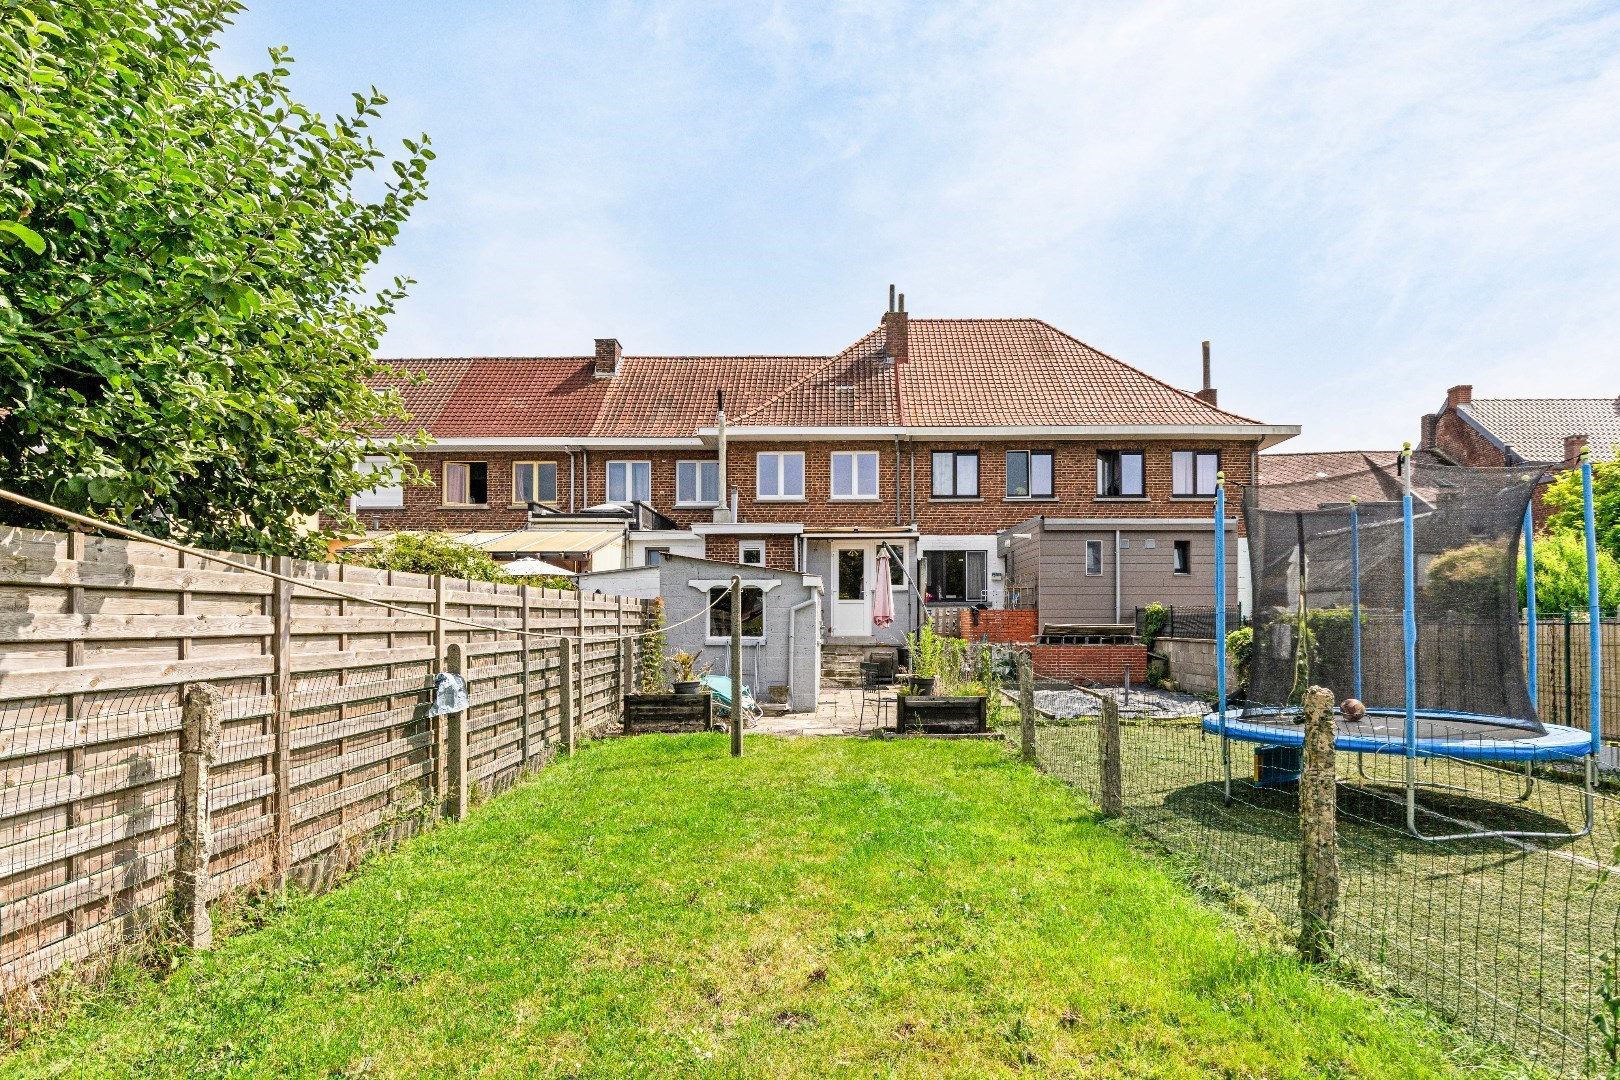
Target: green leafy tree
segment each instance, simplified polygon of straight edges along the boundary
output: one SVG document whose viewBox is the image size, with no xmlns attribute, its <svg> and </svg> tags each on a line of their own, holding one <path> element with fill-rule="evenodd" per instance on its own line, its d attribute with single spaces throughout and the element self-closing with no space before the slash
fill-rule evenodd
<svg viewBox="0 0 1620 1080">
<path fill-rule="evenodd" d="M 423 574 L 434 574 L 470 580 L 532 585 L 569 591 L 578 587 L 567 577 L 539 575 L 511 575 L 483 549 L 435 532 L 393 532 L 377 540 L 372 547 L 354 558 L 358 564 L 376 568 Z"/>
<path fill-rule="evenodd" d="M 1610 460 L 1593 462 L 1594 518 L 1598 546 L 1615 560 L 1620 560 L 1620 454 Z M 1554 511 L 1547 524 L 1548 532 L 1569 533 L 1584 537 L 1583 488 L 1581 470 L 1577 468 L 1562 471 L 1546 491 L 1545 501 Z"/>
<path fill-rule="evenodd" d="M 1588 583 L 1584 534 L 1565 531 L 1546 531 L 1535 538 L 1534 553 L 1538 612 L 1586 611 L 1588 605 Z M 1605 611 L 1620 606 L 1620 563 L 1607 551 L 1600 548 L 1598 554 L 1599 604 Z M 1521 556 L 1517 574 L 1520 607 L 1526 603 L 1524 562 Z"/>
<path fill-rule="evenodd" d="M 327 534 L 309 531 L 303 519 L 324 512 L 340 532 L 353 530 L 348 497 L 373 482 L 355 466 L 364 455 L 382 453 L 409 475 L 398 444 L 368 449 L 364 438 L 401 413 L 396 395 L 367 387 L 385 371 L 371 356 L 407 280 L 370 292 L 362 282 L 425 192 L 428 140 L 406 141 L 401 159 L 388 161 L 366 132 L 385 100 L 377 91 L 354 95 L 352 110 L 325 118 L 292 100 L 286 84 L 291 57 L 272 48 L 266 72 L 227 78 L 211 64 L 212 41 L 242 5 L 227 0 L 5 0 L 0 34 L 0 483 L 32 496 L 158 534 L 234 550 L 325 555 Z M 5 519 L 22 524 L 55 524 L 10 508 Z M 367 179 L 380 163 L 390 175 Z"/>
</svg>

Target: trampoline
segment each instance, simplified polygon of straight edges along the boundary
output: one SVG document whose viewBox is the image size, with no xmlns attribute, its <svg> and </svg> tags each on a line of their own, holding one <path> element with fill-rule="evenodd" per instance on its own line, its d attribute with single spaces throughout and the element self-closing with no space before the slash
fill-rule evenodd
<svg viewBox="0 0 1620 1080">
<path fill-rule="evenodd" d="M 1202 730 L 1220 738 L 1225 797 L 1232 800 L 1231 744 L 1237 742 L 1256 746 L 1256 784 L 1273 787 L 1297 778 L 1304 731 L 1300 702 L 1308 686 L 1323 686 L 1346 703 L 1335 711 L 1335 750 L 1354 754 L 1365 779 L 1364 754 L 1403 759 L 1407 831 L 1429 841 L 1498 837 L 1575 838 L 1591 832 L 1602 731 L 1594 517 L 1589 454 L 1582 457 L 1592 656 L 1588 730 L 1542 723 L 1537 714 L 1535 618 L 1520 641 L 1519 553 L 1533 567 L 1531 501 L 1540 472 L 1427 465 L 1417 486 L 1410 444 L 1401 454 L 1402 497 L 1399 502 L 1326 502 L 1309 509 L 1266 507 L 1260 489 L 1247 488 L 1242 503 L 1254 596 L 1249 687 L 1243 707 L 1229 707 L 1226 682 L 1226 531 L 1236 524 L 1227 518 L 1224 474 L 1217 477 L 1215 581 L 1217 708 L 1202 719 Z M 1498 829 L 1430 836 L 1418 828 L 1417 763 L 1427 757 L 1524 767 L 1524 798 L 1529 796 L 1537 762 L 1584 762 L 1585 828 L 1559 833 Z M 1536 611 L 1534 573 L 1525 575 L 1526 607 Z"/>
</svg>

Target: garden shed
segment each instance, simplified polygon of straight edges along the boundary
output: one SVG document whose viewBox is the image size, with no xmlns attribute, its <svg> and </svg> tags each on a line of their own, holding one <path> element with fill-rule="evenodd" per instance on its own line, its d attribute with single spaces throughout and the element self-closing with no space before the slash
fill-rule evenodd
<svg viewBox="0 0 1620 1080">
<path fill-rule="evenodd" d="M 585 574 L 579 578 L 581 589 L 639 598 L 663 598 L 669 651 L 700 652 L 715 674 L 729 675 L 730 613 L 729 586 L 733 575 L 743 579 L 743 643 L 741 680 L 761 703 L 784 703 L 793 711 L 815 711 L 820 688 L 823 583 L 819 576 L 749 564 L 744 565 L 669 554 L 658 564 Z"/>
</svg>

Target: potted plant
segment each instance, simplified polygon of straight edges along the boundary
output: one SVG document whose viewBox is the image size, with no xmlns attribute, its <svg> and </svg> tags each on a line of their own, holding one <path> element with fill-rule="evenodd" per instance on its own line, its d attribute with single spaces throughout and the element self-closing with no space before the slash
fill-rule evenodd
<svg viewBox="0 0 1620 1080">
<path fill-rule="evenodd" d="M 673 689 L 677 695 L 696 695 L 704 692 L 701 677 L 710 670 L 710 664 L 703 662 L 702 653 L 677 651 L 669 657 L 668 662 L 673 674 Z"/>
<path fill-rule="evenodd" d="M 916 633 L 907 635 L 907 649 L 911 661 L 910 690 L 912 694 L 927 696 L 933 694 L 943 659 L 944 643 L 929 624 L 924 624 Z"/>
</svg>

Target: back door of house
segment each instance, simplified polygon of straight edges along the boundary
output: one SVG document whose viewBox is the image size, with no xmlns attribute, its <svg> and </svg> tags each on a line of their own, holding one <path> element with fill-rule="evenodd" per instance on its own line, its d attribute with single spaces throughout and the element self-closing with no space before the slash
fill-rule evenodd
<svg viewBox="0 0 1620 1080">
<path fill-rule="evenodd" d="M 836 579 L 832 605 L 831 633 L 838 636 L 870 636 L 872 632 L 870 600 L 870 588 L 872 553 L 870 548 L 861 546 L 836 546 L 833 551 L 834 575 Z"/>
</svg>

